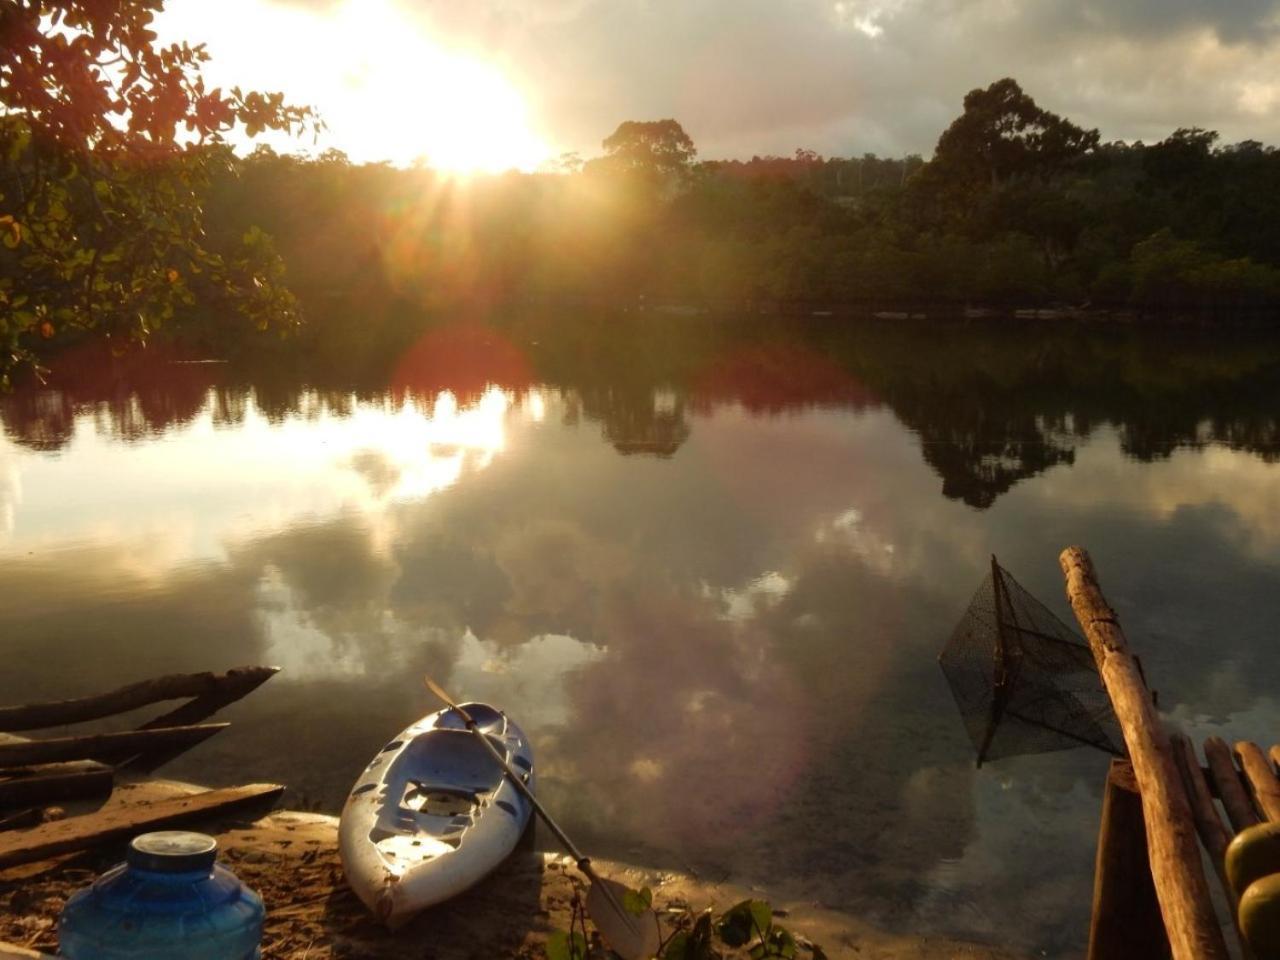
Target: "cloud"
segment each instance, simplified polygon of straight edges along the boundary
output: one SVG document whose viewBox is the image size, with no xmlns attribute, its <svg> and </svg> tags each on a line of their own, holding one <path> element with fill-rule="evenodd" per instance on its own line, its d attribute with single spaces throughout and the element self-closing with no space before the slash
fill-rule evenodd
<svg viewBox="0 0 1280 960">
<path fill-rule="evenodd" d="M 1124 0 L 1117 2 L 995 0 L 709 0 L 700 3 L 585 0 L 523 4 L 502 0 L 480 0 L 467 4 L 429 4 L 412 8 L 445 40 L 496 62 L 529 92 L 545 135 L 568 149 L 597 152 L 600 140 L 622 120 L 676 116 L 692 134 L 704 157 L 782 153 L 801 145 L 831 154 L 929 152 L 968 90 L 1012 74 L 1043 104 L 1114 139 L 1159 138 L 1182 124 L 1219 128 L 1227 139 L 1280 140 L 1280 118 L 1249 112 L 1247 86 L 1274 69 L 1278 41 L 1277 0 Z"/>
<path fill-rule="evenodd" d="M 1273 0 L 1111 0 L 1058 0 L 1044 7 L 1049 22 L 1087 33 L 1121 35 L 1133 38 L 1161 37 L 1208 29 L 1225 44 L 1265 43 L 1271 40 L 1280 26 L 1280 4 Z"/>
</svg>

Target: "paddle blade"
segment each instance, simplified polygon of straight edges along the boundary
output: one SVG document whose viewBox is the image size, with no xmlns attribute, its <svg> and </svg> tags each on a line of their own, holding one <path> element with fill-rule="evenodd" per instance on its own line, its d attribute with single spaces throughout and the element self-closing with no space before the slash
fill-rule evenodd
<svg viewBox="0 0 1280 960">
<path fill-rule="evenodd" d="M 597 876 L 593 878 L 586 900 L 587 912 L 609 948 L 625 960 L 651 960 L 657 953 L 662 943 L 657 915 L 650 909 L 644 909 L 637 914 L 627 910 L 629 889 L 623 884 Z"/>
<path fill-rule="evenodd" d="M 456 708 L 456 704 L 450 696 L 438 685 L 433 680 L 429 675 L 424 676 L 424 682 L 427 688 L 438 698 L 451 708 Z"/>
</svg>

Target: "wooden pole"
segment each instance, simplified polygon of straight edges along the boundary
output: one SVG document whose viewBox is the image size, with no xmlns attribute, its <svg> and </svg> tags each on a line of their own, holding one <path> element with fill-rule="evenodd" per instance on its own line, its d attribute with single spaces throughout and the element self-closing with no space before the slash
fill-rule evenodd
<svg viewBox="0 0 1280 960">
<path fill-rule="evenodd" d="M 1169 942 L 1164 928 L 1153 882 L 1146 843 L 1142 804 L 1130 762 L 1112 759 L 1104 794 L 1096 857 L 1093 906 L 1087 959 L 1092 960 L 1167 960 L 1170 956 Z"/>
<path fill-rule="evenodd" d="M 113 790 L 114 775 L 111 767 L 91 761 L 74 761 L 69 763 L 42 765 L 4 770 L 4 778 L 0 780 L 0 808 L 37 805 L 65 800 L 109 795 Z"/>
<path fill-rule="evenodd" d="M 1229 890 L 1224 873 L 1224 857 L 1232 835 L 1223 823 L 1213 802 L 1213 796 L 1197 759 L 1194 746 L 1188 738 L 1180 734 L 1175 734 L 1171 738 L 1177 764 L 1191 805 L 1199 836 L 1225 888 Z"/>
<path fill-rule="evenodd" d="M 1234 830 L 1238 832 L 1260 822 L 1233 762 L 1231 752 L 1225 741 L 1218 737 L 1209 737 L 1204 744 L 1204 751 L 1210 774 Z"/>
<path fill-rule="evenodd" d="M 18 740 L 0 743 L 0 768 L 74 760 L 91 759 L 105 762 L 133 757 L 144 750 L 159 747 L 188 749 L 226 728 L 229 724 L 220 723 L 191 726 L 170 727 L 136 731 L 36 740 Z"/>
<path fill-rule="evenodd" d="M 1238 899 L 1227 877 L 1225 869 L 1225 854 L 1232 836 L 1219 815 L 1204 770 L 1197 759 L 1195 746 L 1189 738 L 1181 734 L 1174 734 L 1171 738 L 1176 760 L 1192 809 L 1198 833 L 1207 853 L 1222 890 L 1229 904 L 1233 924 L 1243 957 L 1251 958 L 1252 954 L 1239 930 L 1237 917 Z"/>
<path fill-rule="evenodd" d="M 980 768 L 985 760 L 996 731 L 1003 717 L 1012 689 L 1012 685 L 1006 625 L 1003 618 L 1003 604 L 1008 601 L 996 555 L 991 556 L 991 571 L 996 631 L 994 652 L 992 701 L 983 741 L 979 748 L 976 765 Z"/>
<path fill-rule="evenodd" d="M 229 686 L 243 690 L 242 696 L 278 671 L 277 667 L 244 667 L 231 670 L 224 674 L 204 673 L 165 676 L 133 684 L 102 694 L 73 699 L 0 708 L 0 731 L 16 732 L 83 722 L 130 711 L 156 702 L 189 697 L 208 697 Z M 151 722 L 157 726 L 175 726 L 196 723 L 197 719 L 172 719 L 179 710 Z M 256 679 L 248 689 L 243 688 Z"/>
<path fill-rule="evenodd" d="M 1070 547 L 1060 555 L 1069 601 L 1089 642 L 1122 731 L 1140 793 L 1152 876 L 1174 960 L 1226 960 L 1228 952 L 1212 906 L 1190 806 L 1180 779 L 1169 738 L 1160 721 L 1116 615 L 1102 594 L 1089 556 L 1082 548 Z"/>
<path fill-rule="evenodd" d="M 1280 781 L 1259 746 L 1249 741 L 1238 741 L 1235 746 L 1235 755 L 1252 790 L 1257 806 L 1263 813 L 1268 821 L 1280 821 Z"/>
</svg>

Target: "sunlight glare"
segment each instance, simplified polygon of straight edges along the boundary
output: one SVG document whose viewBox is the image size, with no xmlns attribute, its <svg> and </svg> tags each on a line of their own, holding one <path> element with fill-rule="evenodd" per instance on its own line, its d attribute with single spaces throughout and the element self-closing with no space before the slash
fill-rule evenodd
<svg viewBox="0 0 1280 960">
<path fill-rule="evenodd" d="M 328 127 L 313 145 L 270 134 L 259 139 L 282 151 L 340 149 L 356 162 L 388 161 L 404 167 L 417 162 L 452 173 L 499 172 L 511 169 L 534 170 L 553 153 L 533 129 L 525 97 L 498 66 L 464 51 L 447 48 L 429 34 L 424 23 L 393 0 L 351 0 L 316 10 L 256 0 L 225 0 L 216 6 L 194 0 L 172 0 L 156 23 L 164 41 L 207 42 L 213 58 L 205 72 L 216 85 L 286 91 L 291 102 L 315 105 Z"/>
</svg>

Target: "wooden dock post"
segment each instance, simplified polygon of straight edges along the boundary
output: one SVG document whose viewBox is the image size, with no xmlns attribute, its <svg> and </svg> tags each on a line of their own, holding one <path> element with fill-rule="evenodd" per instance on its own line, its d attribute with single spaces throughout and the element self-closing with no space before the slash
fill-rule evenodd
<svg viewBox="0 0 1280 960">
<path fill-rule="evenodd" d="M 1102 595 L 1089 555 L 1081 548 L 1069 547 L 1060 556 L 1068 598 L 1088 640 L 1126 742 L 1141 801 L 1152 878 L 1174 960 L 1226 960 L 1228 954 L 1220 926 L 1213 911 L 1208 884 L 1201 865 L 1201 854 L 1191 809 L 1177 769 L 1170 740 L 1157 715 L 1149 692 L 1114 611 Z"/>
<path fill-rule="evenodd" d="M 1167 960 L 1171 956 L 1169 941 L 1163 925 L 1151 872 L 1141 798 L 1131 764 L 1127 760 L 1112 759 L 1106 780 L 1096 858 L 1092 915 L 1087 958 L 1091 960 Z"/>
</svg>

